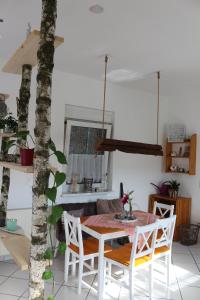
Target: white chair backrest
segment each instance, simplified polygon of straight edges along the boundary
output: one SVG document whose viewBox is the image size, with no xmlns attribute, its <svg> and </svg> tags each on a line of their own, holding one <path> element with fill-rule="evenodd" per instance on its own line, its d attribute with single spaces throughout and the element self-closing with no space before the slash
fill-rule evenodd
<svg viewBox="0 0 200 300">
<path fill-rule="evenodd" d="M 155 200 L 153 210 L 153 214 L 156 215 L 158 210 L 158 214 L 162 217 L 161 218 L 167 217 L 168 212 L 169 213 L 169 217 L 172 217 L 174 212 L 174 205 L 169 205 L 161 203 L 159 203 L 156 201 Z"/>
<path fill-rule="evenodd" d="M 64 220 L 64 226 L 65 230 L 66 244 L 67 246 L 71 244 L 72 244 L 78 247 L 79 249 L 79 255 L 83 255 L 83 247 L 82 232 L 81 227 L 80 218 L 74 217 L 67 212 L 65 211 L 63 212 Z"/>
<path fill-rule="evenodd" d="M 143 226 L 137 226 L 135 229 L 131 257 L 131 266 L 134 266 L 135 259 L 148 255 L 151 257 L 153 255 L 155 247 L 155 242 L 157 234 L 158 227 L 157 222 L 151 224 Z"/>
<path fill-rule="evenodd" d="M 158 231 L 155 244 L 155 248 L 166 246 L 170 248 L 171 248 L 171 244 L 172 246 L 174 232 L 176 220 L 176 215 L 171 216 L 170 218 L 158 219 L 157 222 L 156 222 L 158 226 Z"/>
</svg>

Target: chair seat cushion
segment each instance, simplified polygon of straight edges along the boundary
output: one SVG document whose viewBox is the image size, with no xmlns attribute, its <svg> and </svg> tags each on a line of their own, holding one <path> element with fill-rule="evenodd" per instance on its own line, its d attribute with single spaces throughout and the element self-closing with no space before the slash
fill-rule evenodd
<svg viewBox="0 0 200 300">
<path fill-rule="evenodd" d="M 168 251 L 170 250 L 170 248 L 166 246 L 163 246 L 155 249 L 155 253 L 153 254 L 157 255 L 163 253 L 163 254 Z"/>
<path fill-rule="evenodd" d="M 93 238 L 89 238 L 85 240 L 83 240 L 84 255 L 88 255 L 97 253 L 98 255 L 99 249 L 99 241 L 97 239 Z M 78 254 L 79 254 L 79 247 L 71 243 L 69 246 L 69 248 Z M 109 245 L 105 244 L 104 251 L 106 253 L 110 251 L 112 251 L 112 249 Z"/>
<path fill-rule="evenodd" d="M 105 256 L 106 258 L 111 259 L 117 262 L 126 266 L 129 266 L 131 262 L 131 255 L 132 247 L 132 243 L 129 243 L 122 247 L 115 249 L 110 252 L 106 253 Z M 138 266 L 150 261 L 152 259 L 148 256 L 143 256 L 143 257 L 135 259 L 135 267 L 139 267 Z"/>
</svg>

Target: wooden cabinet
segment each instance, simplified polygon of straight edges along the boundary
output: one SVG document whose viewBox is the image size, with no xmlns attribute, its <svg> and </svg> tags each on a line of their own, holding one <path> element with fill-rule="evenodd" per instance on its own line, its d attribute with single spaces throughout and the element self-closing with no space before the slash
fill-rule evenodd
<svg viewBox="0 0 200 300">
<path fill-rule="evenodd" d="M 196 171 L 196 152 L 197 134 L 193 134 L 189 140 L 185 140 L 184 142 L 170 142 L 166 141 L 165 158 L 165 172 L 170 173 L 180 173 L 184 174 L 195 175 Z M 173 171 L 169 168 L 172 166 L 177 166 L 177 170 Z"/>
<path fill-rule="evenodd" d="M 164 196 L 156 194 L 153 194 L 149 196 L 149 204 L 148 211 L 152 213 L 153 209 L 153 206 L 155 201 L 166 204 L 170 205 L 174 205 L 174 214 L 176 214 L 176 223 L 174 235 L 174 241 L 179 241 L 180 239 L 179 230 L 179 226 L 182 224 L 189 224 L 190 222 L 191 208 L 191 198 L 181 197 L 177 197 L 176 199 L 168 197 L 169 196 Z"/>
</svg>

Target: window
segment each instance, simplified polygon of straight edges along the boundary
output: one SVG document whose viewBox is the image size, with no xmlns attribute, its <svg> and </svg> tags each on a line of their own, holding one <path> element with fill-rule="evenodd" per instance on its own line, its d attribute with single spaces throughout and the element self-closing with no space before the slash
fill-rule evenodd
<svg viewBox="0 0 200 300">
<path fill-rule="evenodd" d="M 64 192 L 88 192 L 86 183 L 87 181 L 91 183 L 91 192 L 100 191 L 105 191 L 109 189 L 108 184 L 110 172 L 109 153 L 107 152 L 96 152 L 96 144 L 100 139 L 105 138 L 110 138 L 111 134 L 112 124 L 105 123 L 103 130 L 102 123 L 97 121 L 97 122 L 85 120 L 74 120 L 66 119 L 65 142 L 65 151 L 67 158 L 68 164 L 66 170 L 67 179 L 66 180 L 66 185 L 64 188 Z"/>
</svg>

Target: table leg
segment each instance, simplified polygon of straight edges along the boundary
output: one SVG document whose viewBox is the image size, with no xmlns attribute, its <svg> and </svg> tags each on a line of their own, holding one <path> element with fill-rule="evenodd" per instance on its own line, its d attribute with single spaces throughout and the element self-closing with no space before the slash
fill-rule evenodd
<svg viewBox="0 0 200 300">
<path fill-rule="evenodd" d="M 103 299 L 104 287 L 104 279 L 105 281 L 104 274 L 104 239 L 102 238 L 100 238 L 99 243 L 99 251 L 98 268 L 98 300 L 102 300 Z"/>
</svg>

